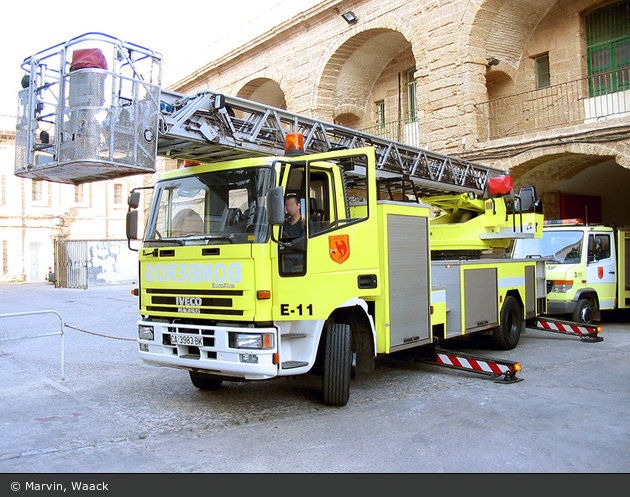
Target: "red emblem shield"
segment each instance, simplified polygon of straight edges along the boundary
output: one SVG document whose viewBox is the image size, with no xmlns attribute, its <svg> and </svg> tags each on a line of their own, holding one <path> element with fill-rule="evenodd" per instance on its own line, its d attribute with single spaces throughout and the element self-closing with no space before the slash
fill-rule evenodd
<svg viewBox="0 0 630 497">
<path fill-rule="evenodd" d="M 349 239 L 349 235 L 336 235 L 332 236 L 329 236 L 329 253 L 332 260 L 337 263 L 341 264 L 348 260 L 350 254 Z"/>
</svg>

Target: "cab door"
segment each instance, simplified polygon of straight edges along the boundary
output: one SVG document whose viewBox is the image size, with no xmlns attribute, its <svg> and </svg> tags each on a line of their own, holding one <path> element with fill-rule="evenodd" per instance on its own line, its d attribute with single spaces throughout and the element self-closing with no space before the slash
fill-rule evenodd
<svg viewBox="0 0 630 497">
<path fill-rule="evenodd" d="M 616 275 L 616 266 L 612 233 L 608 232 L 595 232 L 589 234 L 586 273 L 587 281 L 587 285 L 596 290 L 598 296 L 600 309 L 613 309 L 615 306 L 617 276 Z"/>
<path fill-rule="evenodd" d="M 630 230 L 619 230 L 617 234 L 617 242 L 616 246 L 617 252 L 616 256 L 618 263 L 618 271 L 617 275 L 618 283 L 618 308 L 630 308 Z"/>
<path fill-rule="evenodd" d="M 281 179 L 285 196 L 294 195 L 299 198 L 307 234 L 306 240 L 289 247 L 279 244 L 276 292 L 278 305 L 274 305 L 275 318 L 281 320 L 308 319 L 325 320 L 339 306 L 354 299 L 377 294 L 379 277 L 378 250 L 375 204 L 375 186 L 367 178 L 370 170 L 374 171 L 374 158 L 373 149 L 356 149 L 286 160 Z M 364 177 L 352 180 L 353 189 L 348 188 L 348 178 L 344 178 L 345 171 L 359 170 Z M 278 239 L 283 243 L 281 227 Z"/>
</svg>

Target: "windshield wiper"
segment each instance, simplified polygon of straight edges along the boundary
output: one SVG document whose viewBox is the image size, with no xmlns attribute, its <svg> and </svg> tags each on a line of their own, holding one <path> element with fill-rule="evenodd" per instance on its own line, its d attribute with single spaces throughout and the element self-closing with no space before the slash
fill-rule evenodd
<svg viewBox="0 0 630 497">
<path fill-rule="evenodd" d="M 188 235 L 183 237 L 184 240 L 205 240 L 208 242 L 211 240 L 228 240 L 230 243 L 234 243 L 234 233 L 228 234 L 217 234 L 209 235 L 211 234 L 201 235 Z"/>
<path fill-rule="evenodd" d="M 154 238 L 152 239 L 146 239 L 145 242 L 154 243 L 167 243 L 179 245 L 183 245 L 184 244 L 182 240 L 181 239 L 173 238 Z"/>
</svg>

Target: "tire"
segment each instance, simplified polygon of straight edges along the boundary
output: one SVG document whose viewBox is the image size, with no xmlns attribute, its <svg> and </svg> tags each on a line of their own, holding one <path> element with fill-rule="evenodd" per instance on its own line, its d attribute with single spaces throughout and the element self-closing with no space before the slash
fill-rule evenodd
<svg viewBox="0 0 630 497">
<path fill-rule="evenodd" d="M 349 397 L 350 384 L 352 360 L 351 341 L 351 329 L 349 325 L 338 323 L 333 323 L 327 326 L 325 341 L 325 346 L 323 366 L 323 403 L 332 406 L 343 406 L 347 404 Z"/>
<path fill-rule="evenodd" d="M 503 350 L 508 350 L 512 349 L 517 345 L 521 333 L 525 326 L 522 309 L 515 297 L 507 296 L 502 306 L 500 318 L 500 325 L 493 330 L 492 340 L 496 347 Z"/>
<path fill-rule="evenodd" d="M 573 312 L 572 317 L 572 321 L 579 323 L 589 324 L 593 323 L 596 311 L 596 307 L 590 300 L 586 299 L 579 299 Z"/>
<path fill-rule="evenodd" d="M 216 390 L 222 385 L 222 380 L 213 377 L 205 374 L 191 371 L 190 376 L 191 381 L 196 388 L 203 390 Z"/>
</svg>

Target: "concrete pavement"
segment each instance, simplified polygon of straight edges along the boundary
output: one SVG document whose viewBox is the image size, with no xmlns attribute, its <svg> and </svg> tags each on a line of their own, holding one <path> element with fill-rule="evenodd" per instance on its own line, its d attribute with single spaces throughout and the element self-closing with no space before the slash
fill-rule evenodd
<svg viewBox="0 0 630 497">
<path fill-rule="evenodd" d="M 481 348 L 484 342 L 458 340 L 458 349 L 522 362 L 521 383 L 503 385 L 476 375 L 413 362 L 403 355 L 379 358 L 374 374 L 360 376 L 352 382 L 350 403 L 341 409 L 320 405 L 320 379 L 310 376 L 245 383 L 227 382 L 218 392 L 202 392 L 193 387 L 186 372 L 146 366 L 138 358 L 135 341 L 137 313 L 136 298 L 130 295 L 131 285 L 92 288 L 87 290 L 55 289 L 50 284 L 0 284 L 0 313 L 47 309 L 59 310 L 67 324 L 96 334 L 65 328 L 65 380 L 60 376 L 60 340 L 58 336 L 0 343 L 0 473 L 208 473 L 223 472 L 411 473 L 494 472 L 624 473 L 630 471 L 630 388 L 630 326 L 627 315 L 605 315 L 603 342 L 588 345 L 575 338 L 528 329 L 514 351 L 495 351 Z M 0 320 L 0 337 L 53 331 L 58 325 L 52 317 L 33 316 Z"/>
</svg>

